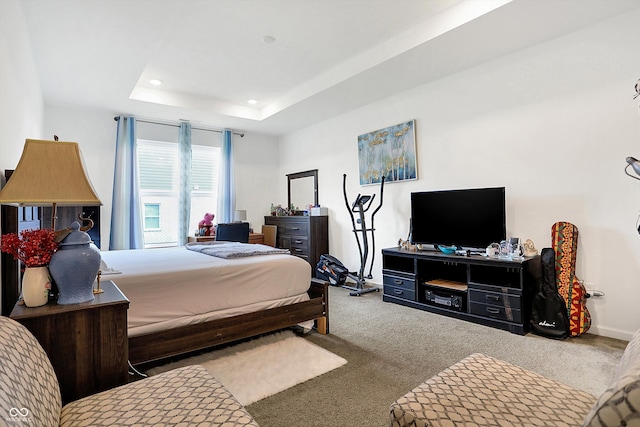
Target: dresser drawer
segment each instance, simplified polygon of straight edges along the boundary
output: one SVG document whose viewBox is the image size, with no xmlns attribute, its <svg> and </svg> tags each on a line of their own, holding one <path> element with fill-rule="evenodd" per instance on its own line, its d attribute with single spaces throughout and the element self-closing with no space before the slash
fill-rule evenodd
<svg viewBox="0 0 640 427">
<path fill-rule="evenodd" d="M 309 234 L 309 223 L 306 221 L 290 221 L 283 226 L 284 230 L 282 230 L 283 234 L 292 236 L 296 236 L 300 235 L 305 236 Z"/>
<path fill-rule="evenodd" d="M 303 247 L 296 247 L 292 246 L 291 248 L 290 246 L 290 253 L 297 256 L 307 258 L 309 257 L 309 250 Z"/>
<path fill-rule="evenodd" d="M 386 296 L 387 295 L 405 299 L 407 300 L 416 301 L 416 294 L 414 289 L 409 290 L 409 289 L 403 287 L 399 287 L 383 284 L 383 291 Z"/>
<path fill-rule="evenodd" d="M 394 287 L 401 288 L 415 292 L 415 276 L 411 275 L 412 276 L 403 276 L 391 274 L 383 274 L 383 285 L 389 285 Z"/>
<path fill-rule="evenodd" d="M 314 268 L 318 263 L 322 255 L 329 253 L 328 234 L 328 216 L 265 216 L 264 221 L 265 225 L 274 225 L 277 227 L 276 232 L 276 247 L 290 250 L 291 254 L 305 259 Z"/>
</svg>

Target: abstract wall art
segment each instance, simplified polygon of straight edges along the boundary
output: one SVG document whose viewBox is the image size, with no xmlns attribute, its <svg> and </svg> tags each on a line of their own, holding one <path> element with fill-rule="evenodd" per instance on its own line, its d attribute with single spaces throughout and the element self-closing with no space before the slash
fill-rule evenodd
<svg viewBox="0 0 640 427">
<path fill-rule="evenodd" d="M 415 119 L 392 126 L 363 134 L 358 137 L 359 178 L 361 186 L 379 183 L 384 175 L 386 183 L 417 179 L 416 143 L 415 138 Z"/>
</svg>

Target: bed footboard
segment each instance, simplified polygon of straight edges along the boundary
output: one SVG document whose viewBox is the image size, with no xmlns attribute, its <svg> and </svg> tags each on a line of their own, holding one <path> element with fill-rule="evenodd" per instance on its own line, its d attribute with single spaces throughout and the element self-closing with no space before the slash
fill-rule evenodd
<svg viewBox="0 0 640 427">
<path fill-rule="evenodd" d="M 311 279 L 311 286 L 308 292 L 309 295 L 312 300 L 317 299 L 321 299 L 324 307 L 324 316 L 314 319 L 316 330 L 321 334 L 329 334 L 329 319 L 328 282 L 322 281 L 318 279 Z"/>
<path fill-rule="evenodd" d="M 207 322 L 170 329 L 149 334 L 129 337 L 129 360 L 133 365 L 166 358 L 258 335 L 283 329 L 310 320 L 314 320 L 316 329 L 322 334 L 329 333 L 328 283 L 313 278 L 308 292 L 310 300 L 284 306 L 236 316 L 214 320 Z"/>
</svg>

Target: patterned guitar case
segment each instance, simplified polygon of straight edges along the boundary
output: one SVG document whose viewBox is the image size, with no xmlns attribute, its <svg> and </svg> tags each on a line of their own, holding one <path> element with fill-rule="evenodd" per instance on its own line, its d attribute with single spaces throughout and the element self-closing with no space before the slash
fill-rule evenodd
<svg viewBox="0 0 640 427">
<path fill-rule="evenodd" d="M 557 222 L 552 227 L 552 244 L 555 254 L 555 260 L 556 280 L 558 292 L 566 302 L 569 321 L 569 336 L 578 336 L 588 331 L 591 324 L 591 317 L 586 305 L 587 292 L 583 285 L 575 275 L 575 269 L 577 252 L 578 230 L 576 226 L 568 222 Z"/>
</svg>

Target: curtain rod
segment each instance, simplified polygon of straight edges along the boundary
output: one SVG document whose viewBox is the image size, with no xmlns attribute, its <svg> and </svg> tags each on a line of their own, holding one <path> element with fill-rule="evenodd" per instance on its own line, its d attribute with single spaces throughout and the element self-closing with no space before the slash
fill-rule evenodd
<svg viewBox="0 0 640 427">
<path fill-rule="evenodd" d="M 179 127 L 179 125 L 168 123 L 157 122 L 141 119 L 136 119 L 137 122 L 147 123 L 152 124 L 168 126 L 175 127 Z M 222 130 L 214 129 L 201 128 L 192 126 L 192 130 L 200 130 L 213 132 L 222 133 L 223 131 Z M 245 133 L 235 132 L 234 130 L 233 134 L 242 137 L 246 136 L 245 135 Z M 119 121 L 119 116 L 115 116 L 114 119 L 115 121 Z M 125 121 L 128 117 L 124 117 Z"/>
</svg>

